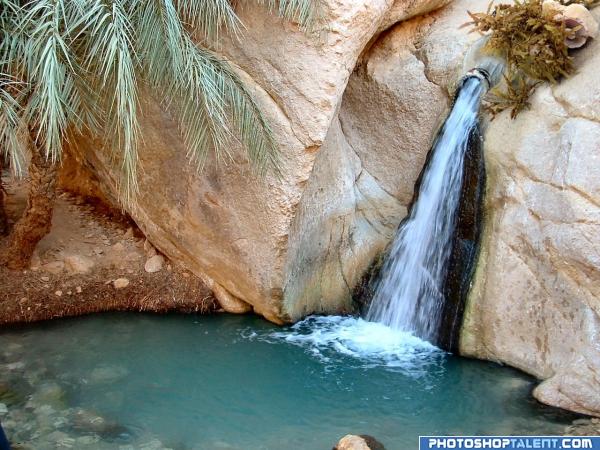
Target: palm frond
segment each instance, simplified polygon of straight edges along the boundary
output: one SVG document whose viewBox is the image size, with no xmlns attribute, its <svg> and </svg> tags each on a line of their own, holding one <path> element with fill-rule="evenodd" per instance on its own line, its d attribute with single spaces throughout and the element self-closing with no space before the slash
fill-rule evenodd
<svg viewBox="0 0 600 450">
<path fill-rule="evenodd" d="M 224 27 L 224 31 L 231 33 L 236 33 L 241 25 L 238 17 L 235 13 L 229 0 L 176 0 L 175 6 L 181 18 L 191 26 L 195 30 L 199 30 L 206 39 L 214 41 L 218 39 L 220 29 Z"/>
<path fill-rule="evenodd" d="M 87 131 L 107 139 L 122 170 L 120 189 L 124 203 L 132 203 L 137 189 L 137 168 L 140 112 L 139 91 L 142 83 L 147 83 L 177 118 L 191 160 L 201 170 L 210 152 L 215 152 L 217 160 L 232 159 L 236 141 L 246 150 L 247 158 L 261 175 L 269 168 L 278 168 L 278 150 L 267 120 L 231 64 L 207 48 L 218 41 L 220 31 L 236 34 L 242 26 L 229 0 L 0 0 L 0 73 L 10 74 L 0 81 L 0 136 L 3 152 L 14 159 L 13 168 L 18 169 L 23 147 L 18 135 L 28 128 L 33 140 L 52 161 L 58 161 L 68 133 Z M 296 21 L 304 30 L 312 29 L 319 15 L 320 0 L 255 0 L 286 20 Z M 192 39 L 191 30 L 201 39 L 199 45 Z"/>
<path fill-rule="evenodd" d="M 267 122 L 238 77 L 227 62 L 208 50 L 195 45 L 179 20 L 175 4 L 170 0 L 165 0 L 140 12 L 144 19 L 138 22 L 145 25 L 140 30 L 141 34 L 162 32 L 162 42 L 169 43 L 159 49 L 153 46 L 140 50 L 144 54 L 167 54 L 165 59 L 152 58 L 144 59 L 149 65 L 147 70 L 158 91 L 167 94 L 166 101 L 174 99 L 180 107 L 178 117 L 190 158 L 201 169 L 210 150 L 214 151 L 218 160 L 232 158 L 229 148 L 235 136 L 231 128 L 236 130 L 250 160 L 261 173 L 269 163 L 276 163 L 277 148 Z M 152 43 L 151 39 L 141 38 L 140 43 Z M 257 125 L 259 129 L 249 129 Z"/>
<path fill-rule="evenodd" d="M 22 73 L 23 69 L 22 65 L 25 59 L 25 47 L 26 37 L 22 31 L 21 22 L 20 8 L 13 0 L 0 0 L 0 72 L 6 74 L 10 73 L 15 75 Z"/>
<path fill-rule="evenodd" d="M 26 112 L 31 129 L 36 129 L 36 136 L 32 136 L 45 151 L 45 156 L 53 161 L 58 161 L 62 152 L 64 138 L 68 123 L 68 117 L 72 111 L 69 100 L 73 98 L 73 81 L 71 77 L 74 62 L 64 37 L 65 25 L 67 14 L 62 1 L 39 0 L 31 3 L 21 22 L 21 27 L 27 30 L 29 38 L 26 43 L 26 69 L 32 88 Z"/>
<path fill-rule="evenodd" d="M 95 77 L 87 77 L 97 91 L 109 93 L 106 99 L 98 99 L 101 109 L 106 115 L 103 130 L 114 156 L 121 158 L 121 171 L 119 191 L 127 203 L 137 192 L 137 169 L 139 130 L 138 115 L 138 83 L 136 71 L 137 61 L 134 46 L 134 34 L 124 0 L 112 0 L 108 1 L 96 0 L 84 11 L 75 27 L 77 34 L 75 39 L 83 41 L 82 55 L 84 68 Z"/>
<path fill-rule="evenodd" d="M 228 79 L 226 85 L 226 99 L 231 110 L 233 124 L 242 143 L 247 150 L 249 159 L 254 165 L 260 175 L 264 175 L 269 168 L 279 175 L 280 163 L 278 148 L 270 126 L 260 108 L 254 100 L 254 96 L 250 93 L 245 85 L 228 65 L 222 68 Z"/>
<path fill-rule="evenodd" d="M 312 30 L 316 24 L 320 15 L 321 9 L 321 0 L 255 0 L 260 4 L 265 5 L 271 12 L 276 14 L 282 18 L 289 21 L 294 21 L 298 23 L 303 30 Z"/>
<path fill-rule="evenodd" d="M 10 166 L 13 172 L 17 176 L 21 176 L 23 172 L 23 163 L 26 150 L 26 146 L 23 137 L 20 133 L 23 127 L 22 114 L 22 109 L 17 95 L 13 96 L 11 92 L 18 93 L 20 88 L 19 83 L 13 80 L 7 74 L 0 74 L 0 154 L 10 161 Z"/>
</svg>

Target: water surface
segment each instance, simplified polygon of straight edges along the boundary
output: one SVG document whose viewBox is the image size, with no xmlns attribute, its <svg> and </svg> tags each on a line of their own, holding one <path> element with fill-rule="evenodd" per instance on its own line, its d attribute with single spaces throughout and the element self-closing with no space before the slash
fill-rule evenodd
<svg viewBox="0 0 600 450">
<path fill-rule="evenodd" d="M 453 357 L 410 335 L 359 319 L 336 317 L 312 318 L 291 328 L 280 328 L 253 316 L 155 316 L 136 314 L 105 314 L 9 330 L 0 333 L 0 402 L 8 405 L 9 414 L 0 417 L 9 436 L 34 448 L 147 449 L 328 449 L 346 433 L 371 434 L 384 443 L 389 450 L 416 448 L 418 434 L 557 434 L 573 417 L 538 404 L 529 396 L 535 381 L 519 372 L 495 364 Z"/>
</svg>

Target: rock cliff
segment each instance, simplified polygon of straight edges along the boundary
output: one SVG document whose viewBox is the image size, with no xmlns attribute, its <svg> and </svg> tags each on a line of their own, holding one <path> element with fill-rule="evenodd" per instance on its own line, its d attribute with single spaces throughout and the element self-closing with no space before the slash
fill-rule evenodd
<svg viewBox="0 0 600 450">
<path fill-rule="evenodd" d="M 322 25 L 315 33 L 304 34 L 296 25 L 275 18 L 259 6 L 248 6 L 237 11 L 246 28 L 240 40 L 224 39 L 216 48 L 236 67 L 268 118 L 278 141 L 283 160 L 281 177 L 269 176 L 264 180 L 257 179 L 241 156 L 231 163 L 212 161 L 200 175 L 186 160 L 186 150 L 173 119 L 147 94 L 143 99 L 144 119 L 141 125 L 140 194 L 137 206 L 128 211 L 153 244 L 166 255 L 185 264 L 188 268 L 204 278 L 226 305 L 235 304 L 235 311 L 246 310 L 247 303 L 258 313 L 275 322 L 292 321 L 312 312 L 336 312 L 350 307 L 346 282 L 351 285 L 355 279 L 354 274 L 346 280 L 338 268 L 340 259 L 357 276 L 390 238 L 403 210 L 398 202 L 365 171 L 355 190 L 355 177 L 349 173 L 357 168 L 358 156 L 340 147 L 341 128 L 338 113 L 348 81 L 360 56 L 379 35 L 392 25 L 443 5 L 447 0 L 394 1 L 390 0 L 333 0 L 324 2 Z M 329 241 L 329 227 L 341 223 L 342 212 L 336 209 L 348 207 L 353 214 L 348 220 L 357 222 L 364 232 L 356 234 L 362 254 L 359 261 L 349 253 L 342 257 L 328 258 L 323 236 Z M 80 141 L 74 149 L 76 155 L 96 176 L 106 191 L 114 191 L 107 158 L 98 151 L 99 143 Z M 386 223 L 383 236 L 374 235 L 367 222 L 373 213 Z M 358 207 L 351 192 L 370 183 L 370 187 Z M 347 227 L 331 237 L 332 245 L 347 245 L 335 241 L 353 231 Z M 402 188 L 408 198 L 412 179 Z M 386 151 L 392 156 L 403 152 L 390 148 Z M 369 207 L 368 201 L 373 195 L 377 200 Z M 393 185 L 393 178 L 388 173 L 387 184 Z M 368 217 L 355 219 L 354 212 Z M 347 175 L 347 187 L 340 183 Z M 313 240 L 306 249 L 306 239 Z M 341 252 L 329 251 L 331 257 Z"/>
</svg>

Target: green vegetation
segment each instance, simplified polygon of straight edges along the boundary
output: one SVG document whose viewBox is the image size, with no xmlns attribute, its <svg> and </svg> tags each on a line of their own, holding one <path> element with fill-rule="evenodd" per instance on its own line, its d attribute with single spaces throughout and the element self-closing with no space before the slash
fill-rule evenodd
<svg viewBox="0 0 600 450">
<path fill-rule="evenodd" d="M 53 203 L 55 189 L 56 167 L 69 136 L 83 134 L 99 137 L 106 143 L 118 169 L 119 191 L 124 204 L 134 203 L 137 190 L 136 173 L 140 135 L 140 94 L 147 88 L 169 108 L 177 119 L 192 162 L 201 170 L 210 151 L 216 152 L 217 159 L 231 158 L 230 149 L 233 142 L 240 141 L 259 175 L 278 166 L 277 147 L 267 121 L 243 83 L 226 61 L 211 50 L 222 32 L 240 36 L 242 25 L 229 0 L 36 0 L 28 2 L 0 0 L 0 152 L 16 174 L 21 171 L 23 156 L 27 147 L 40 158 L 32 157 L 33 173 L 37 173 L 37 189 L 45 190 L 45 199 L 40 204 Z M 256 0 L 281 17 L 298 22 L 303 30 L 312 27 L 316 19 L 316 0 Z M 27 217 L 27 212 L 14 229 L 23 228 L 22 221 L 37 222 L 37 227 L 50 222 L 52 206 L 42 216 Z M 13 248 L 10 258 L 29 251 Z M 9 246 L 24 246 L 14 240 Z"/>
</svg>

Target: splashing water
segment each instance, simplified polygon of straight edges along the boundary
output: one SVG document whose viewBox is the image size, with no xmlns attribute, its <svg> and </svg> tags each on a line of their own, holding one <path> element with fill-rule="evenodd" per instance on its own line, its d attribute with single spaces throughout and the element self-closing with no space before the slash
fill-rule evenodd
<svg viewBox="0 0 600 450">
<path fill-rule="evenodd" d="M 261 335 L 244 336 L 273 343 L 282 341 L 305 348 L 315 357 L 326 365 L 330 363 L 338 364 L 339 355 L 351 358 L 355 363 L 347 362 L 350 366 L 363 368 L 384 367 L 417 378 L 431 371 L 443 361 L 446 354 L 435 346 L 407 332 L 393 329 L 383 324 L 349 316 L 310 316 L 285 330 Z"/>
<path fill-rule="evenodd" d="M 478 122 L 478 112 L 482 95 L 487 87 L 486 80 L 476 76 L 470 76 L 464 80 L 453 108 L 433 146 L 430 160 L 423 174 L 417 200 L 411 209 L 409 216 L 400 227 L 382 271 L 367 317 L 368 321 L 379 322 L 395 329 L 412 333 L 424 339 L 434 342 L 440 325 L 444 300 L 443 285 L 450 253 L 463 176 L 463 161 L 467 148 L 470 134 Z"/>
</svg>

